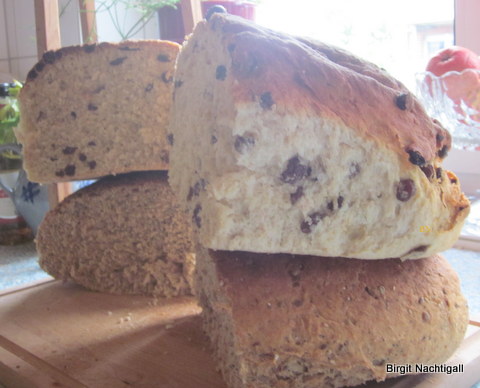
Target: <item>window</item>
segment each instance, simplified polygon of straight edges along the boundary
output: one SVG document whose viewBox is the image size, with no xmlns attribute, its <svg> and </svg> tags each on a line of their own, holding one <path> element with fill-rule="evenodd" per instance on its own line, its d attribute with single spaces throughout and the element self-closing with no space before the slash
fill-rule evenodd
<svg viewBox="0 0 480 388">
<path fill-rule="evenodd" d="M 257 8 L 257 22 L 267 27 L 297 35 L 308 36 L 346 49 L 355 54 L 379 65 L 400 80 L 412 90 L 415 86 L 415 73 L 424 69 L 431 54 L 440 48 L 453 44 L 454 38 L 454 0 L 406 0 L 402 1 L 382 0 L 343 0 L 314 2 L 307 0 L 262 0 Z"/>
</svg>

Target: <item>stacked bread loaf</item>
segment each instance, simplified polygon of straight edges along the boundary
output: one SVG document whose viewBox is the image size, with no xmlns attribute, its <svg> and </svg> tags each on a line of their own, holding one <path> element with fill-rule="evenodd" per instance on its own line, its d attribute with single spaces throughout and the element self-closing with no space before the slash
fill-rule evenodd
<svg viewBox="0 0 480 388">
<path fill-rule="evenodd" d="M 192 221 L 197 248 L 196 291 L 203 309 L 205 329 L 213 344 L 220 369 L 231 388 L 351 386 L 396 375 L 386 371 L 389 364 L 444 363 L 463 339 L 468 320 L 467 306 L 455 272 L 438 252 L 450 248 L 457 238 L 470 207 L 455 176 L 440 166 L 452 144 L 448 131 L 428 116 L 415 97 L 401 84 L 378 67 L 337 48 L 306 39 L 281 34 L 225 14 L 214 14 L 209 20 L 200 22 L 181 50 L 177 62 L 173 108 L 168 138 L 172 140 L 169 181 Z"/>
<path fill-rule="evenodd" d="M 106 43 L 69 47 L 47 52 L 29 73 L 20 95 L 21 120 L 16 136 L 23 145 L 24 166 L 30 180 L 43 183 L 93 179 L 97 182 L 70 195 L 47 214 L 39 229 L 36 242 L 42 268 L 56 278 L 73 281 L 93 290 L 109 292 L 170 296 L 190 294 L 194 259 L 190 227 L 167 181 L 169 147 L 166 132 L 172 99 L 174 65 L 180 46 L 172 42 L 148 41 L 126 41 L 118 44 Z"/>
</svg>

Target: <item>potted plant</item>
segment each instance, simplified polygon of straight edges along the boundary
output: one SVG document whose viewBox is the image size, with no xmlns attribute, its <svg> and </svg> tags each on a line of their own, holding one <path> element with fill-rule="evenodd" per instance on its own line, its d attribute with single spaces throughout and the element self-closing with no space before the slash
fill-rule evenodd
<svg viewBox="0 0 480 388">
<path fill-rule="evenodd" d="M 15 81 L 12 82 L 0 84 L 0 144 L 9 144 L 16 143 L 16 139 L 14 133 L 13 128 L 17 126 L 20 117 L 17 96 L 22 86 L 21 82 Z M 21 157 L 15 153 L 7 152 L 3 152 L 0 156 L 0 171 L 4 171 L 19 170 L 21 167 Z"/>
<path fill-rule="evenodd" d="M 160 37 L 161 39 L 174 41 L 181 44 L 184 40 L 185 36 L 185 31 L 183 22 L 181 4 L 176 4 L 176 5 L 164 7 L 158 10 L 160 29 Z M 254 21 L 255 19 L 255 10 L 256 6 L 259 2 L 259 0 L 201 0 L 201 7 L 203 16 L 204 18 L 208 9 L 215 5 L 219 5 L 224 7 L 228 13 L 243 17 L 246 19 Z"/>
<path fill-rule="evenodd" d="M 84 12 L 93 12 L 96 14 L 103 13 L 107 13 L 110 20 L 115 30 L 119 35 L 121 40 L 128 40 L 134 36 L 156 15 L 159 10 L 166 9 L 167 12 L 175 9 L 180 0 L 95 0 L 92 7 L 85 7 Z M 136 12 L 130 24 L 126 25 L 124 17 L 126 12 L 131 10 Z M 90 34 L 95 35 L 95 31 L 90 31 Z M 83 0 L 85 2 L 94 0 Z M 92 11 L 86 10 L 91 8 Z"/>
<path fill-rule="evenodd" d="M 33 240 L 33 235 L 32 230 L 27 224 L 24 218 L 17 212 L 15 204 L 11 198 L 9 189 L 3 183 L 3 178 L 8 179 L 11 181 L 15 181 L 22 166 L 22 160 L 20 154 L 10 150 L 13 148 L 18 147 L 14 133 L 13 128 L 17 126 L 20 118 L 17 96 L 23 84 L 17 81 L 0 84 L 0 147 L 7 150 L 0 151 L 0 245 L 14 245 Z"/>
</svg>

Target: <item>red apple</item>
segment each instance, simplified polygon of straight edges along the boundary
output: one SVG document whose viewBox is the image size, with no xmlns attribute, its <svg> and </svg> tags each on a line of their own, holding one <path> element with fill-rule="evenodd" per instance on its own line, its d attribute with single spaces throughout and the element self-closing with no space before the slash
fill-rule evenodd
<svg viewBox="0 0 480 388">
<path fill-rule="evenodd" d="M 472 51 L 466 48 L 458 46 L 453 46 L 448 48 L 447 48 L 440 51 L 430 59 L 427 65 L 426 70 L 437 76 L 441 76 L 450 71 L 455 71 L 460 72 L 466 69 L 480 69 L 480 57 Z"/>
<path fill-rule="evenodd" d="M 453 103 L 453 108 L 459 115 L 465 115 L 464 109 L 465 105 L 470 108 L 480 111 L 480 58 L 473 52 L 466 48 L 458 46 L 452 46 L 439 52 L 431 58 L 427 65 L 426 70 L 431 73 L 440 78 L 437 81 L 427 74 L 425 78 L 430 94 L 433 94 L 432 86 L 432 82 L 436 82 L 438 87 L 450 98 Z M 480 122 L 480 114 L 474 114 L 469 117 L 474 120 Z"/>
</svg>

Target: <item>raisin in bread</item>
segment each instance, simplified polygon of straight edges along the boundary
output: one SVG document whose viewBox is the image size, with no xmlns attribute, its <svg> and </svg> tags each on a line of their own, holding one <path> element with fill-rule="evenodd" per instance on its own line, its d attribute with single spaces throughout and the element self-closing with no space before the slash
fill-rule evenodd
<svg viewBox="0 0 480 388">
<path fill-rule="evenodd" d="M 239 18 L 223 14 L 215 14 L 209 20 L 199 23 L 179 54 L 175 76 L 174 102 L 169 136 L 174 143 L 171 151 L 170 182 L 182 203 L 187 206 L 202 244 L 212 249 L 249 251 L 273 253 L 279 252 L 370 259 L 390 257 L 415 258 L 428 256 L 452 246 L 469 211 L 469 204 L 453 174 L 442 169 L 441 164 L 451 146 L 451 136 L 441 125 L 429 117 L 417 100 L 404 86 L 376 66 L 339 49 L 324 44 L 271 31 Z"/>
<path fill-rule="evenodd" d="M 105 175 L 143 170 L 162 170 L 168 168 L 169 145 L 165 136 L 172 99 L 172 80 L 175 61 L 180 45 L 165 41 L 146 40 L 142 41 L 127 41 L 119 43 L 105 43 L 67 47 L 54 51 L 48 51 L 29 73 L 25 84 L 19 96 L 21 120 L 16 133 L 18 140 L 23 144 L 24 164 L 30 180 L 43 183 L 97 178 Z"/>
<path fill-rule="evenodd" d="M 197 253 L 196 287 L 203 313 L 204 328 L 211 340 L 219 367 L 229 388 L 309 388 L 354 386 L 370 380 L 380 381 L 395 375 L 386 373 L 386 364 L 409 364 L 422 363 L 430 365 L 443 363 L 451 356 L 463 339 L 468 322 L 468 310 L 466 301 L 461 292 L 458 276 L 443 257 L 436 255 L 426 259 L 403 261 L 399 259 L 379 260 L 362 260 L 277 254 L 278 255 L 199 249 Z"/>
<path fill-rule="evenodd" d="M 91 290 L 121 294 L 139 294 L 165 296 L 190 295 L 195 258 L 191 236 L 191 230 L 188 220 L 180 209 L 175 196 L 168 184 L 166 172 L 137 172 L 103 178 L 69 196 L 48 213 L 39 228 L 36 242 L 40 266 L 57 279 L 70 280 Z"/>
</svg>

